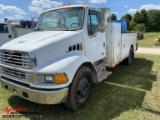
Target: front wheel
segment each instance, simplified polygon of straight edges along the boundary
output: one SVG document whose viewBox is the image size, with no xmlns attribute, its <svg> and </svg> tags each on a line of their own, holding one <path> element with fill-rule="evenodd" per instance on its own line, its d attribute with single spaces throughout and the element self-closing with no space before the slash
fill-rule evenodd
<svg viewBox="0 0 160 120">
<path fill-rule="evenodd" d="M 71 109 L 76 111 L 80 108 L 86 104 L 89 99 L 91 93 L 92 83 L 92 75 L 91 71 L 88 67 L 82 66 L 78 71 L 75 76 L 73 81 L 70 87 L 68 98 L 65 104 L 65 106 Z"/>
</svg>

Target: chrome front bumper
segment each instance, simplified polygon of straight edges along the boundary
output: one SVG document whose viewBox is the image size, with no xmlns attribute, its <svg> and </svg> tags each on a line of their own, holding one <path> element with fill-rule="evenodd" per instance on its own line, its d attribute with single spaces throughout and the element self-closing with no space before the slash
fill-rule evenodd
<svg viewBox="0 0 160 120">
<path fill-rule="evenodd" d="M 6 81 L 2 79 L 1 78 L 0 82 L 3 88 L 20 97 L 36 103 L 47 104 L 57 104 L 65 102 L 67 98 L 68 94 L 68 89 L 67 87 L 59 90 L 42 90 L 44 89 L 37 90 L 32 88 L 24 87 L 23 85 L 23 87 L 14 83 L 8 82 L 10 81 Z"/>
</svg>

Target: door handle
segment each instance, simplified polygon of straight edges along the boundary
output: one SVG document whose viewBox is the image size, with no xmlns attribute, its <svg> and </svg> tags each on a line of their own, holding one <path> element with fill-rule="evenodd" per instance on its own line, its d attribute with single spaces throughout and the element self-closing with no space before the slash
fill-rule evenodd
<svg viewBox="0 0 160 120">
<path fill-rule="evenodd" d="M 12 35 L 8 35 L 9 38 L 12 38 Z"/>
<path fill-rule="evenodd" d="M 103 43 L 103 47 L 105 47 L 105 43 Z"/>
</svg>

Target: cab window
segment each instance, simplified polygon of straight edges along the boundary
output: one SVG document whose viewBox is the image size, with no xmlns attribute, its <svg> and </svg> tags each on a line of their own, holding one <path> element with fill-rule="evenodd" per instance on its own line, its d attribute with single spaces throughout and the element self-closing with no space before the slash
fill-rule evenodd
<svg viewBox="0 0 160 120">
<path fill-rule="evenodd" d="M 88 13 L 87 27 L 88 31 L 88 35 L 93 35 L 96 31 L 99 25 L 100 16 L 100 12 L 98 11 L 93 10 L 89 10 Z"/>
</svg>

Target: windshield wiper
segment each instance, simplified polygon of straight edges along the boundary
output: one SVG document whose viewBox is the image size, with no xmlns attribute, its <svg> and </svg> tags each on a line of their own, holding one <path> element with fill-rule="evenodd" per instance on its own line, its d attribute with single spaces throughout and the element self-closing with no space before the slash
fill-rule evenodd
<svg viewBox="0 0 160 120">
<path fill-rule="evenodd" d="M 43 30 L 43 28 L 38 28 L 36 29 L 34 30 L 36 31 Z"/>
<path fill-rule="evenodd" d="M 54 22 L 52 23 L 56 23 L 62 25 L 63 25 L 63 26 L 66 30 L 70 31 L 69 28 L 67 28 L 65 24 L 58 22 Z M 38 28 L 36 29 L 34 30 L 36 31 L 45 30 L 42 28 Z"/>
</svg>

